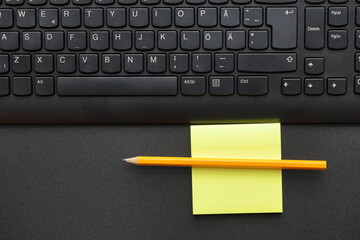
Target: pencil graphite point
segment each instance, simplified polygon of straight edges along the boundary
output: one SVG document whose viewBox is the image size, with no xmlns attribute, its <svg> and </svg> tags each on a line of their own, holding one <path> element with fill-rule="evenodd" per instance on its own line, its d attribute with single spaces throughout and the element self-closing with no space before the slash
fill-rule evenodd
<svg viewBox="0 0 360 240">
<path fill-rule="evenodd" d="M 127 158 L 123 159 L 123 161 L 134 164 L 137 164 L 137 157 L 132 157 L 134 158 Z"/>
</svg>

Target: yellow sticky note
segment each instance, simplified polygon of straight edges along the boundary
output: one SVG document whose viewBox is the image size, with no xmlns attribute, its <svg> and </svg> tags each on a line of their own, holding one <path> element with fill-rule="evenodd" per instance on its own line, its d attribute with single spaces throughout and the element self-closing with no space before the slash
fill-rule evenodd
<svg viewBox="0 0 360 240">
<path fill-rule="evenodd" d="M 282 213 L 282 170 L 244 169 L 208 168 L 192 168 L 193 214 L 223 214 L 246 213 Z M 281 131 L 280 124 L 242 124 L 220 125 L 205 125 L 191 126 L 191 147 L 192 157 L 235 158 L 242 158 L 281 159 Z"/>
</svg>

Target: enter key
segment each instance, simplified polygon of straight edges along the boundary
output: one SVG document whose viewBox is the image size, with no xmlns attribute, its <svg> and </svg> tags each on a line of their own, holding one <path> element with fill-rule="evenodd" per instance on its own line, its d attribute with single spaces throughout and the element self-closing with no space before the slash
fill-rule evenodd
<svg viewBox="0 0 360 240">
<path fill-rule="evenodd" d="M 267 9 L 267 25 L 272 26 L 272 47 L 276 49 L 293 49 L 297 47 L 297 38 L 298 34 L 297 25 L 297 8 L 292 7 L 290 8 L 271 7 Z"/>
</svg>

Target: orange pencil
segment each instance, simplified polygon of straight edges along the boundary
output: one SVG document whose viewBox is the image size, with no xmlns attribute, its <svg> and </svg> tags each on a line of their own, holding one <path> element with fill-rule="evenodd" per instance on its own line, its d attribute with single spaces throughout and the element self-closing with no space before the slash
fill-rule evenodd
<svg viewBox="0 0 360 240">
<path fill-rule="evenodd" d="M 239 159 L 217 158 L 198 158 L 176 157 L 161 157 L 140 156 L 136 157 L 123 159 L 123 161 L 134 164 L 139 165 L 162 166 L 171 166 L 194 167 L 205 167 L 228 168 L 241 168 L 264 169 L 293 169 L 316 170 L 326 170 L 326 161 L 300 160 L 290 160 L 268 159 Z"/>
</svg>

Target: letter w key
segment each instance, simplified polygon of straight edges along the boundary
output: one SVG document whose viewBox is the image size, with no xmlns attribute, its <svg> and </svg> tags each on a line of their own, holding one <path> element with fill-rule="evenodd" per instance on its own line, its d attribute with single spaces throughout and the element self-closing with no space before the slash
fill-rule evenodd
<svg viewBox="0 0 360 240">
<path fill-rule="evenodd" d="M 35 11 L 35 9 L 17 9 L 16 19 L 16 23 L 19 28 L 32 28 L 36 26 Z"/>
</svg>

